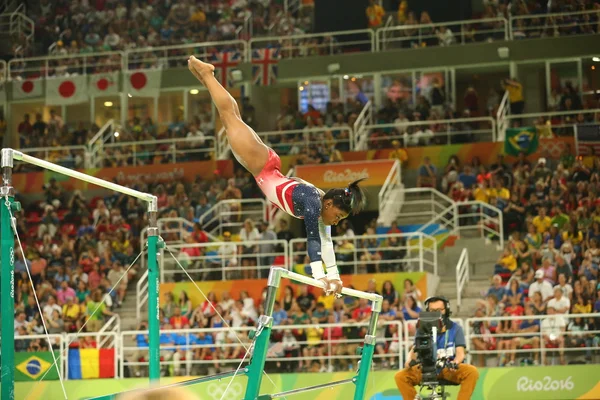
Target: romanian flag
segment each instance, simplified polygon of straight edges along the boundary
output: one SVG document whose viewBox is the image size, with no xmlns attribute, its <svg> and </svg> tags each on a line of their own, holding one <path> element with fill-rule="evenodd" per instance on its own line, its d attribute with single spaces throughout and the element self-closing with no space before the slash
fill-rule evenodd
<svg viewBox="0 0 600 400">
<path fill-rule="evenodd" d="M 15 352 L 15 372 L 14 381 L 29 381 L 40 380 L 43 376 L 45 380 L 58 380 L 58 372 L 57 367 L 60 366 L 60 352 L 56 351 L 54 352 L 57 360 L 57 365 L 53 366 L 54 361 L 51 352 Z"/>
<path fill-rule="evenodd" d="M 110 378 L 115 377 L 115 349 L 70 349 L 68 355 L 68 379 Z"/>
</svg>

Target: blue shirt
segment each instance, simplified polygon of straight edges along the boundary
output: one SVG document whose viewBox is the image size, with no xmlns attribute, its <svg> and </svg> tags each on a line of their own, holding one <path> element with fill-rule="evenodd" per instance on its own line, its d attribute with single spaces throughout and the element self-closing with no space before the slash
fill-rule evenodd
<svg viewBox="0 0 600 400">
<path fill-rule="evenodd" d="M 403 307 L 402 310 L 404 320 L 410 320 L 417 319 L 411 317 L 406 310 L 406 307 Z M 415 310 L 414 311 L 418 313 L 422 312 L 421 311 L 421 308 L 417 306 Z"/>
<path fill-rule="evenodd" d="M 494 295 L 495 295 L 498 301 L 501 301 L 505 293 L 506 293 L 505 289 L 506 288 L 502 286 L 498 288 L 494 287 L 490 287 L 487 292 L 486 297 L 493 294 Z"/>
<path fill-rule="evenodd" d="M 273 321 L 274 325 L 281 325 L 286 319 L 287 321 L 287 312 L 283 309 L 278 310 L 280 311 L 275 311 L 272 313 Z"/>
<path fill-rule="evenodd" d="M 540 320 L 538 319 L 530 319 L 528 320 L 522 320 L 519 326 L 519 329 L 527 329 L 533 326 L 537 326 L 539 329 L 540 325 Z"/>
<path fill-rule="evenodd" d="M 466 342 L 463 330 L 461 326 L 451 321 L 452 324 L 450 328 L 445 332 L 437 334 L 437 340 L 436 344 L 437 348 L 437 359 L 444 358 L 444 357 L 449 361 L 454 360 L 456 353 L 456 347 L 466 347 Z"/>
<path fill-rule="evenodd" d="M 148 346 L 148 342 L 144 334 L 137 334 L 136 337 L 137 347 L 140 348 L 147 348 Z"/>
<path fill-rule="evenodd" d="M 477 183 L 477 179 L 475 175 L 471 174 L 460 173 L 458 179 L 464 186 L 467 190 L 471 188 Z"/>
</svg>

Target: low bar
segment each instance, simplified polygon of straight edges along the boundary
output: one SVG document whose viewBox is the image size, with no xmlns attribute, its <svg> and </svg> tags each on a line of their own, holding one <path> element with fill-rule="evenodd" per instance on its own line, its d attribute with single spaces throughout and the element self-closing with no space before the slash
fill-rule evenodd
<svg viewBox="0 0 600 400">
<path fill-rule="evenodd" d="M 304 283 L 316 287 L 325 288 L 323 282 L 306 276 L 289 271 L 283 268 L 277 267 L 279 268 L 272 268 L 272 272 L 280 274 L 281 277 L 285 277 L 291 280 L 298 282 Z M 383 298 L 379 295 L 374 293 L 368 293 L 344 287 L 341 292 L 342 294 L 353 297 L 366 299 L 375 302 L 381 302 Z"/>
<path fill-rule="evenodd" d="M 90 183 L 134 197 L 147 202 L 152 203 L 156 196 L 125 187 L 105 180 L 84 174 L 77 171 L 48 162 L 28 155 L 16 150 L 12 150 L 14 159 L 18 160 L 46 169 Z"/>
</svg>

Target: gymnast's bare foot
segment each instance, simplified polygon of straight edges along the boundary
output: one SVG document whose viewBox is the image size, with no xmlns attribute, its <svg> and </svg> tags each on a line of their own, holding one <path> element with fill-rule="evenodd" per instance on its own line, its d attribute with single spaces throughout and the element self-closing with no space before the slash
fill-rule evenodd
<svg viewBox="0 0 600 400">
<path fill-rule="evenodd" d="M 188 68 L 198 80 L 204 84 L 204 80 L 206 76 L 213 76 L 214 72 L 214 66 L 208 63 L 203 62 L 198 59 L 194 56 L 190 56 L 188 60 Z"/>
</svg>

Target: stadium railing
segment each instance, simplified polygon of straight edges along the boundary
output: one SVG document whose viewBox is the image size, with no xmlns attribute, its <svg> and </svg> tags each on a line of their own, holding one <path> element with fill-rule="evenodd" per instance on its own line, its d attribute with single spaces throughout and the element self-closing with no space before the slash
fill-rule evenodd
<svg viewBox="0 0 600 400">
<path fill-rule="evenodd" d="M 373 122 L 373 105 L 372 101 L 368 101 L 364 106 L 357 118 L 354 124 L 353 129 L 354 133 L 353 135 L 353 139 L 351 142 L 351 149 L 357 151 L 361 150 L 365 150 L 368 146 L 368 140 L 369 136 L 367 126 Z"/>
<path fill-rule="evenodd" d="M 504 233 L 502 213 L 499 209 L 486 203 L 477 201 L 457 202 L 435 189 L 429 188 L 409 188 L 404 190 L 404 206 L 411 209 L 410 211 L 401 210 L 397 218 L 426 220 L 427 222 L 419 227 L 418 232 L 425 232 L 437 238 L 440 245 L 446 239 L 452 235 L 460 236 L 461 231 L 470 230 L 490 240 L 497 240 L 499 247 L 503 248 L 504 242 Z"/>
<path fill-rule="evenodd" d="M 398 123 L 380 124 L 363 126 L 367 137 L 367 148 L 373 147 L 380 148 L 393 140 L 399 140 L 405 143 L 405 146 L 418 146 L 433 143 L 442 145 L 446 144 L 496 141 L 496 123 L 492 117 L 478 117 L 476 118 L 464 118 L 429 121 L 415 121 Z M 429 128 L 433 133 L 429 135 L 423 134 L 415 135 L 421 127 L 424 129 Z M 380 133 L 383 135 L 376 135 Z"/>
<path fill-rule="evenodd" d="M 402 208 L 404 201 L 404 187 L 402 179 L 402 166 L 400 162 L 396 160 L 385 181 L 378 194 L 379 211 L 378 222 L 379 225 L 388 226 L 392 223 Z"/>
<path fill-rule="evenodd" d="M 215 236 L 222 236 L 225 231 L 229 231 L 233 235 L 237 233 L 243 226 L 245 220 L 249 218 L 256 222 L 265 219 L 267 215 L 267 201 L 263 199 L 236 199 L 234 200 L 221 200 L 199 217 L 199 221 L 207 232 Z"/>
<path fill-rule="evenodd" d="M 0 82 L 3 86 L 6 83 L 7 79 L 7 64 L 5 60 L 0 60 Z M 3 101 L 6 99 L 2 99 Z"/>
<path fill-rule="evenodd" d="M 371 272 L 387 272 L 410 271 L 429 272 L 437 276 L 438 271 L 437 258 L 437 239 L 430 235 L 420 232 L 412 233 L 386 234 L 365 235 L 350 237 L 337 236 L 333 238 L 337 264 L 342 274 L 355 274 Z M 309 267 L 306 258 L 306 238 L 297 238 L 289 241 L 290 269 L 300 267 L 305 270 Z M 388 243 L 390 238 L 397 240 L 395 244 Z M 364 242 L 371 239 L 373 243 Z M 370 270 L 369 265 L 374 266 Z"/>
<path fill-rule="evenodd" d="M 198 373 L 191 371 L 197 368 L 213 368 L 217 365 L 222 369 L 233 369 L 238 365 L 245 351 L 237 338 L 241 339 L 244 346 L 248 347 L 251 341 L 246 338 L 252 327 L 233 327 L 231 328 L 213 328 L 161 330 L 161 335 L 176 335 L 181 340 L 180 344 L 161 345 L 161 366 L 172 367 L 181 371 L 174 371 L 175 375 L 184 374 L 188 376 Z M 286 325 L 273 325 L 273 337 L 282 337 L 286 331 L 297 332 L 312 329 L 318 330 L 323 336 L 317 341 L 292 341 L 293 345 L 287 348 L 281 340 L 273 342 L 267 355 L 267 368 L 281 368 L 276 365 L 289 363 L 297 365 L 301 362 L 309 363 L 314 360 L 321 360 L 331 372 L 336 364 L 341 362 L 356 365 L 360 357 L 355 350 L 363 340 L 358 330 L 368 327 L 368 322 L 353 323 Z M 119 376 L 124 376 L 126 368 L 148 369 L 147 355 L 149 348 L 137 346 L 137 335 L 146 335 L 147 331 L 122 331 L 121 336 L 120 356 L 121 362 Z M 377 343 L 386 353 L 374 355 L 374 362 L 391 360 L 392 364 L 403 365 L 403 348 L 398 337 L 384 337 L 385 329 L 381 329 L 382 336 L 377 338 Z M 343 328 L 345 338 L 350 330 L 355 338 L 332 339 L 332 328 Z M 216 343 L 197 344 L 197 337 L 200 334 L 216 336 Z M 392 326 L 401 337 L 402 321 L 385 321 L 380 324 L 385 327 Z M 317 348 L 324 354 L 306 357 L 302 355 L 302 350 L 310 347 Z M 238 358 L 225 358 L 221 354 L 237 348 L 241 350 Z M 195 350 L 207 349 L 209 354 L 202 359 L 196 359 Z"/>
<path fill-rule="evenodd" d="M 88 160 L 88 152 L 86 146 L 79 145 L 77 146 L 43 147 L 29 148 L 25 148 L 21 150 L 23 153 L 46 160 L 65 167 L 74 169 L 87 167 L 86 160 Z"/>
<path fill-rule="evenodd" d="M 497 110 L 496 115 L 496 119 L 497 135 L 498 141 L 504 141 L 506 136 L 506 129 L 509 128 L 508 122 L 507 118 L 510 113 L 510 109 L 509 92 L 505 91 Z"/>
<path fill-rule="evenodd" d="M 98 332 L 99 339 L 98 344 L 101 348 L 112 348 L 117 346 L 117 343 L 115 341 L 117 337 L 109 334 L 112 333 L 116 333 L 118 334 L 121 330 L 121 322 L 119 314 L 115 314 L 109 318 Z M 110 335 L 105 335 L 107 333 Z"/>
<path fill-rule="evenodd" d="M 284 240 L 260 240 L 256 241 L 225 242 L 221 241 L 205 243 L 181 244 L 169 245 L 160 261 L 161 265 L 161 282 L 184 281 L 188 273 L 195 281 L 218 280 L 228 280 L 241 279 L 243 274 L 257 278 L 265 278 L 272 266 L 282 266 L 286 267 L 289 253 L 288 243 Z M 193 249 L 198 249 L 201 254 L 197 256 L 193 256 L 186 252 Z M 265 252 L 259 249 L 263 246 L 270 246 L 270 250 Z M 177 261 L 171 257 L 168 250 L 172 252 Z M 247 261 L 252 263 L 248 265 L 243 265 Z M 178 263 L 186 270 L 181 269 Z"/>
<path fill-rule="evenodd" d="M 264 132 L 257 132 L 264 142 L 276 151 L 279 155 L 296 154 L 304 150 L 308 152 L 311 147 L 321 147 L 328 144 L 327 152 L 330 146 L 335 145 L 338 149 L 343 148 L 352 149 L 353 138 L 353 133 L 350 127 L 325 127 L 313 126 L 315 127 L 293 130 L 270 131 Z M 346 138 L 335 137 L 343 133 L 347 134 Z"/>
<path fill-rule="evenodd" d="M 26 8 L 25 3 L 18 2 L 14 5 L 3 7 L 4 11 L 0 15 L 0 33 L 16 37 L 21 37 L 22 34 L 29 43 L 33 40 L 35 29 L 35 24 L 26 14 Z M 7 11 L 11 9 L 13 11 Z"/>
<path fill-rule="evenodd" d="M 510 16 L 510 39 L 515 40 L 529 38 L 535 38 L 553 36 L 571 35 L 597 33 L 598 17 L 598 10 L 587 10 L 583 11 L 542 14 L 536 14 L 517 16 Z M 565 33 L 560 31 L 566 29 L 571 30 L 573 33 Z M 572 30 L 576 27 L 575 31 Z"/>
<path fill-rule="evenodd" d="M 468 249 L 465 247 L 462 251 L 458 262 L 456 268 L 456 278 L 457 300 L 456 304 L 458 313 L 462 304 L 462 293 L 469 280 L 470 273 L 469 268 L 470 268 L 469 261 Z"/>
<path fill-rule="evenodd" d="M 176 163 L 206 160 L 211 159 L 214 151 L 214 145 L 215 139 L 212 137 L 206 137 L 203 139 L 187 138 L 178 138 L 164 139 L 140 141 L 107 143 L 103 145 L 102 152 L 96 157 L 98 165 L 120 165 L 124 165 L 122 161 L 127 160 L 125 165 L 130 165 L 136 166 L 156 163 L 156 159 L 163 160 L 168 160 L 169 163 Z"/>
<path fill-rule="evenodd" d="M 359 30 L 353 30 L 308 34 L 252 38 L 248 42 L 248 52 L 247 59 L 252 60 L 254 51 L 262 49 L 278 49 L 280 53 L 279 55 L 281 59 L 297 58 L 320 55 L 321 56 L 360 51 L 365 52 L 376 52 L 376 38 L 375 31 L 368 29 L 361 29 Z"/>
<path fill-rule="evenodd" d="M 97 73 L 117 72 L 126 69 L 125 58 L 125 52 L 102 52 L 82 54 L 73 54 L 50 56 L 19 58 L 9 60 L 8 65 L 8 75 L 10 79 L 45 78 L 56 76 L 65 76 L 67 73 L 72 74 L 83 75 Z"/>
<path fill-rule="evenodd" d="M 509 25 L 507 20 L 503 18 L 488 18 L 486 19 L 476 19 L 439 23 L 394 26 L 377 29 L 377 50 L 382 51 L 397 48 L 405 48 L 441 46 L 498 40 L 509 40 Z M 448 29 L 452 33 L 446 33 Z"/>
<path fill-rule="evenodd" d="M 474 355 L 490 356 L 496 358 L 502 355 L 515 353 L 519 356 L 526 354 L 540 353 L 541 363 L 545 363 L 548 353 L 555 353 L 559 351 L 564 351 L 566 357 L 579 355 L 583 352 L 592 352 L 598 348 L 592 346 L 593 336 L 599 337 L 600 331 L 596 330 L 574 331 L 566 330 L 570 322 L 576 318 L 582 318 L 585 325 L 586 320 L 600 318 L 600 313 L 589 313 L 587 314 L 564 314 L 529 316 L 525 315 L 521 316 L 486 317 L 478 318 L 468 318 L 464 327 L 468 354 L 467 359 L 471 362 Z M 473 333 L 473 324 L 482 323 L 498 327 L 502 321 L 508 321 L 512 324 L 517 324 L 517 330 L 519 322 L 524 320 L 540 320 L 540 328 L 537 332 L 525 333 L 505 332 L 477 334 Z M 534 348 L 530 343 L 523 348 L 497 350 L 498 342 L 502 340 L 511 340 L 518 337 L 523 339 L 538 338 L 540 342 L 539 348 Z M 566 324 L 562 327 L 560 336 L 542 328 L 543 321 L 552 319 L 561 316 Z M 479 339 L 489 343 L 495 342 L 492 350 L 477 350 L 472 343 L 473 339 Z M 570 338 L 577 339 L 589 339 L 589 343 L 585 341 L 578 341 L 574 344 L 570 343 Z M 560 348 L 557 342 L 561 336 L 565 341 L 564 347 Z"/>
<path fill-rule="evenodd" d="M 596 124 L 600 124 L 600 108 L 596 109 L 589 109 L 566 111 L 561 111 L 537 113 L 531 113 L 516 115 L 506 115 L 503 120 L 496 121 L 498 125 L 502 124 L 507 127 L 512 126 L 514 121 L 518 122 L 520 126 L 536 126 L 540 137 L 545 138 L 553 137 L 551 135 L 560 136 L 571 137 L 575 136 L 577 125 L 590 123 L 588 120 Z M 576 119 L 580 115 L 584 116 L 584 121 L 580 122 Z"/>
<path fill-rule="evenodd" d="M 221 66 L 227 68 L 231 68 L 240 63 L 248 60 L 247 55 L 248 42 L 243 40 L 196 43 L 165 46 L 150 47 L 129 50 L 125 52 L 125 69 L 130 70 L 157 68 L 166 68 L 183 67 L 187 66 L 187 57 L 193 55 L 203 60 L 207 60 L 215 64 L 227 64 Z M 230 52 L 232 56 L 226 60 L 222 60 L 213 59 L 216 54 Z"/>
</svg>

